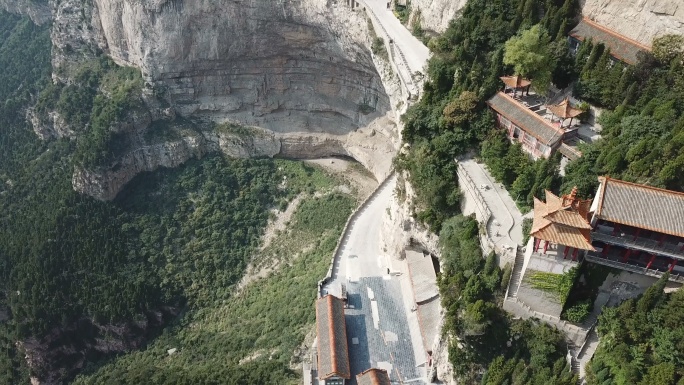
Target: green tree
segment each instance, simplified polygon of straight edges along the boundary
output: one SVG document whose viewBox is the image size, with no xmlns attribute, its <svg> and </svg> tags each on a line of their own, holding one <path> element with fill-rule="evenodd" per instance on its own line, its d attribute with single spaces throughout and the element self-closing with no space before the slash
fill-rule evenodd
<svg viewBox="0 0 684 385">
<path fill-rule="evenodd" d="M 547 88 L 551 81 L 551 75 L 555 67 L 555 63 L 551 54 L 549 43 L 550 39 L 545 29 L 540 25 L 536 25 L 509 39 L 505 44 L 504 63 L 514 67 L 515 74 L 530 78 L 536 90 L 542 94 L 546 94 Z"/>
<path fill-rule="evenodd" d="M 680 35 L 669 34 L 658 37 L 653 40 L 652 47 L 652 53 L 656 60 L 658 60 L 661 64 L 668 65 L 676 58 L 680 63 L 684 58 L 684 36 Z"/>
</svg>

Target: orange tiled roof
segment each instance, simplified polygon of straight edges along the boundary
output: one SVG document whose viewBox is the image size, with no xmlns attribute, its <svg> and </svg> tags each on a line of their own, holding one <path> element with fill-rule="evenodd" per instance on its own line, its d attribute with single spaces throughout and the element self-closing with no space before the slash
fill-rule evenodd
<svg viewBox="0 0 684 385">
<path fill-rule="evenodd" d="M 590 230 L 578 229 L 573 227 L 552 225 L 544 228 L 532 235 L 536 238 L 544 240 L 552 243 L 559 244 L 584 250 L 589 250 L 593 251 L 595 250 L 590 241 Z"/>
<path fill-rule="evenodd" d="M 317 300 L 316 305 L 316 322 L 318 342 L 318 371 L 319 379 L 327 379 L 333 377 L 338 377 L 346 379 L 351 379 L 348 350 L 345 319 L 344 312 L 344 304 L 342 300 L 332 295 L 327 295 Z"/>
<path fill-rule="evenodd" d="M 556 116 L 565 119 L 569 118 L 573 118 L 581 114 L 582 110 L 579 109 L 572 106 L 567 97 L 561 103 L 554 105 L 548 106 L 548 109 Z"/>
<path fill-rule="evenodd" d="M 503 76 L 499 78 L 506 84 L 506 86 L 513 88 L 523 88 L 528 86 L 531 84 L 531 80 L 525 79 L 518 75 L 514 75 L 516 76 Z"/>
<path fill-rule="evenodd" d="M 546 189 L 545 193 L 546 203 L 534 197 L 534 215 L 532 228 L 530 234 L 536 238 L 559 244 L 586 250 L 595 250 L 591 245 L 590 232 L 591 227 L 586 218 L 592 200 L 581 200 L 576 197 L 577 189 L 573 188 L 572 193 L 559 197 Z"/>
<path fill-rule="evenodd" d="M 390 385 L 390 381 L 389 376 L 386 370 L 381 369 L 371 368 L 358 375 L 357 376 L 357 385 Z"/>
</svg>

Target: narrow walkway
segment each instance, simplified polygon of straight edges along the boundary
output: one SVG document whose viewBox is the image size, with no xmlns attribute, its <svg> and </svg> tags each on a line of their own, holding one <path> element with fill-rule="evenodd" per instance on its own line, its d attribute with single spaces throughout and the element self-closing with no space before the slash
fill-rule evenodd
<svg viewBox="0 0 684 385">
<path fill-rule="evenodd" d="M 484 199 L 484 203 L 491 214 L 491 220 L 487 223 L 489 236 L 498 250 L 514 250 L 517 245 L 522 245 L 523 238 L 522 229 L 523 216 L 506 190 L 496 183 L 484 166 L 471 159 L 458 161 L 460 167 L 472 181 L 474 186 L 463 188 L 466 200 L 479 200 L 478 195 Z M 465 183 L 459 174 L 459 184 L 463 187 Z M 471 191 L 474 187 L 478 191 Z"/>
<path fill-rule="evenodd" d="M 377 17 L 383 28 L 393 41 L 395 45 L 401 51 L 400 56 L 403 56 L 402 60 L 405 60 L 412 73 L 417 71 L 424 72 L 424 68 L 430 55 L 429 49 L 419 40 L 397 19 L 392 10 L 387 8 L 387 0 L 360 0 L 359 3 L 365 6 Z"/>
</svg>

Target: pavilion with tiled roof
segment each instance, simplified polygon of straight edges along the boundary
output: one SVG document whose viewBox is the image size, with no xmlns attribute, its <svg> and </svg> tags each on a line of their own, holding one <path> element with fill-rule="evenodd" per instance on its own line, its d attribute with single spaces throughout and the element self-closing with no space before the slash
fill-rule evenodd
<svg viewBox="0 0 684 385">
<path fill-rule="evenodd" d="M 391 385 L 389 376 L 387 371 L 383 369 L 372 368 L 363 372 L 357 376 L 357 385 Z"/>
<path fill-rule="evenodd" d="M 638 61 L 638 53 L 641 51 L 650 51 L 649 47 L 609 29 L 585 17 L 580 22 L 575 28 L 570 31 L 571 43 L 576 50 L 580 42 L 591 39 L 594 44 L 599 43 L 603 43 L 606 47 L 610 49 L 611 56 L 615 59 L 628 64 L 636 64 Z"/>
<path fill-rule="evenodd" d="M 546 189 L 545 193 L 546 203 L 534 197 L 534 215 L 532 227 L 530 234 L 533 239 L 534 252 L 538 252 L 541 245 L 544 240 L 543 251 L 544 255 L 550 245 L 563 246 L 563 255 L 564 259 L 570 254 L 575 261 L 579 250 L 594 250 L 590 239 L 591 225 L 587 219 L 592 201 L 577 199 L 577 189 L 573 188 L 572 193 L 559 197 Z M 560 246 L 557 251 L 560 253 Z"/>
<path fill-rule="evenodd" d="M 531 81 L 528 79 L 526 79 L 519 75 L 512 76 L 505 76 L 499 77 L 505 85 L 505 91 L 509 90 L 513 90 L 515 96 L 517 91 L 526 92 L 529 94 L 529 89 L 531 85 Z"/>
<path fill-rule="evenodd" d="M 560 118 L 562 123 L 566 119 L 570 119 L 569 125 L 572 125 L 572 119 L 578 116 L 583 112 L 581 109 L 573 107 L 568 98 L 566 97 L 561 103 L 547 106 L 547 108 L 555 117 Z"/>
<path fill-rule="evenodd" d="M 499 92 L 487 101 L 488 105 L 495 111 L 499 125 L 508 131 L 508 136 L 512 141 L 521 143 L 525 151 L 529 153 L 536 159 L 541 157 L 546 158 L 550 157 L 554 151 L 558 148 L 564 135 L 565 131 L 548 121 L 503 92 Z"/>
<path fill-rule="evenodd" d="M 327 295 L 318 299 L 316 303 L 316 321 L 318 352 L 318 377 L 321 385 L 336 384 L 344 384 L 345 380 L 351 379 L 344 308 L 344 301 L 332 295 Z"/>
</svg>

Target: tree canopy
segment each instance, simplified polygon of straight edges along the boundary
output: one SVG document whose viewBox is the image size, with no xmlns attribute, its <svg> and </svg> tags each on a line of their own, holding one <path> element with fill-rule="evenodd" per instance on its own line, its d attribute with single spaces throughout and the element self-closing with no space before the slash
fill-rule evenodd
<svg viewBox="0 0 684 385">
<path fill-rule="evenodd" d="M 513 66 L 515 74 L 532 79 L 532 83 L 538 93 L 544 95 L 548 86 L 551 82 L 552 75 L 555 65 L 550 48 L 550 39 L 546 30 L 539 24 L 521 32 L 506 41 L 503 60 L 504 64 Z"/>
</svg>

